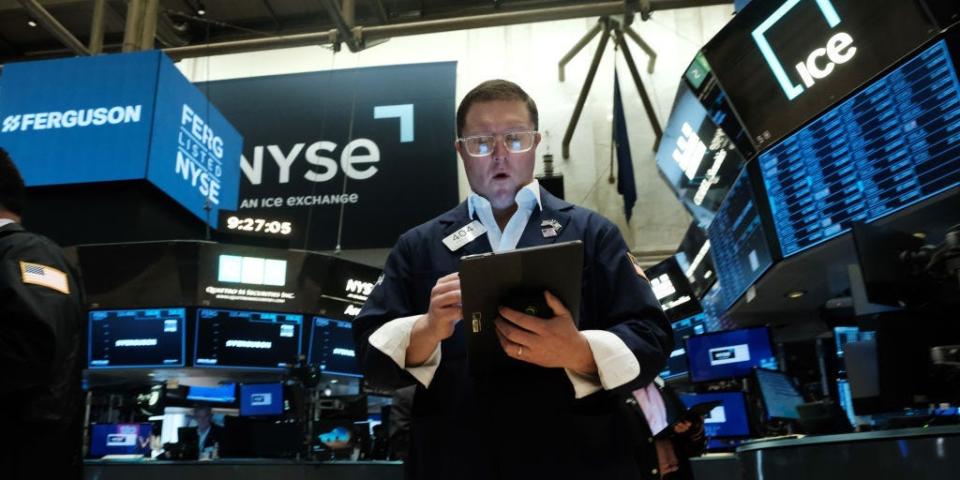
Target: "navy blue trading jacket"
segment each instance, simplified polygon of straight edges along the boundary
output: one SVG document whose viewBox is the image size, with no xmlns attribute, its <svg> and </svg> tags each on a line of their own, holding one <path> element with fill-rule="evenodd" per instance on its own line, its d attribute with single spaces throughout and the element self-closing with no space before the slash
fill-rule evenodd
<svg viewBox="0 0 960 480">
<path fill-rule="evenodd" d="M 623 418 L 631 413 L 623 407 L 626 394 L 649 383 L 663 367 L 673 346 L 671 329 L 647 281 L 636 274 L 625 243 L 616 226 L 595 212 L 564 202 L 541 188 L 542 211 L 535 209 L 518 243 L 517 248 L 581 239 L 584 249 L 580 330 L 607 330 L 617 335 L 637 357 L 642 370 L 637 378 L 611 391 L 604 390 L 575 401 L 573 388 L 563 369 L 532 368 L 515 377 L 474 378 L 467 372 L 465 322 L 458 323 L 454 335 L 441 343 L 441 363 L 429 388 L 419 385 L 414 399 L 410 458 L 406 464 L 408 478 L 426 479 L 455 478 L 501 479 L 520 478 L 639 478 L 638 435 Z M 353 325 L 358 357 L 368 383 L 382 387 L 399 387 L 415 383 L 415 379 L 367 341 L 370 335 L 388 320 L 426 313 L 432 288 L 439 278 L 457 270 L 461 256 L 490 252 L 489 242 L 484 235 L 453 253 L 440 240 L 472 221 L 465 201 L 452 210 L 403 234 L 387 260 L 382 282 L 376 286 Z M 540 230 L 541 220 L 556 220 L 562 227 L 556 237 L 545 238 Z"/>
</svg>

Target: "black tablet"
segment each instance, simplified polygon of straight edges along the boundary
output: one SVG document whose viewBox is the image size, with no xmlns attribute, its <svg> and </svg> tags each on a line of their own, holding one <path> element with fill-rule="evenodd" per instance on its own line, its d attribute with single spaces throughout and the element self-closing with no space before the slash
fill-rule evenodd
<svg viewBox="0 0 960 480">
<path fill-rule="evenodd" d="M 494 321 L 498 316 L 498 307 L 506 306 L 528 314 L 545 318 L 553 318 L 553 313 L 544 300 L 543 293 L 546 289 L 559 298 L 572 314 L 575 323 L 579 323 L 580 300 L 583 263 L 583 246 L 581 241 L 572 241 L 500 252 L 466 256 L 461 259 L 459 273 L 462 296 L 462 312 L 468 338 L 468 357 L 471 371 L 475 374 L 514 367 L 520 362 L 507 357 L 499 344 L 495 329 Z"/>
</svg>

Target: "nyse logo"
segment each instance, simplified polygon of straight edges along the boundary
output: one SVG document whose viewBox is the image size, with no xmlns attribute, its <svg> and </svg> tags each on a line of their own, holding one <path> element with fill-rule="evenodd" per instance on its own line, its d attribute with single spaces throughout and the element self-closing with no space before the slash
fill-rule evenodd
<svg viewBox="0 0 960 480">
<path fill-rule="evenodd" d="M 348 279 L 346 286 L 346 292 L 351 293 L 367 296 L 371 293 L 374 287 L 374 283 L 359 281 L 361 280 Z"/>
<path fill-rule="evenodd" d="M 215 205 L 219 204 L 220 179 L 223 173 L 222 169 L 224 152 L 224 144 L 222 138 L 218 136 L 210 126 L 187 105 L 183 104 L 182 108 L 181 123 L 178 135 L 178 147 L 175 166 L 175 173 L 179 175 L 202 195 Z"/>
<path fill-rule="evenodd" d="M 272 405 L 272 393 L 255 393 L 251 395 L 251 406 L 268 406 Z"/>
<path fill-rule="evenodd" d="M 789 60 L 794 61 L 799 60 L 794 67 L 803 85 L 795 84 L 788 75 L 779 57 L 773 50 L 765 35 L 767 31 L 777 23 L 802 0 L 788 0 L 752 32 L 754 40 L 788 99 L 793 100 L 805 91 L 815 85 L 817 81 L 826 78 L 835 70 L 836 66 L 849 62 L 857 52 L 857 48 L 853 45 L 853 38 L 847 33 L 837 32 L 827 40 L 824 47 L 816 48 L 803 58 Z M 830 0 L 804 0 L 815 1 L 824 18 L 831 29 L 836 28 L 842 21 Z"/>
</svg>

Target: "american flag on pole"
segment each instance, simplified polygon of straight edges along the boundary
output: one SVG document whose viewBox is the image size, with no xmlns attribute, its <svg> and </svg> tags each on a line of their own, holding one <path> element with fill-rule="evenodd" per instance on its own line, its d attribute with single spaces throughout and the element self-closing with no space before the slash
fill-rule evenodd
<svg viewBox="0 0 960 480">
<path fill-rule="evenodd" d="M 21 273 L 23 283 L 43 286 L 60 292 L 64 294 L 70 294 L 69 285 L 67 275 L 58 269 L 40 264 L 19 261 Z"/>
</svg>

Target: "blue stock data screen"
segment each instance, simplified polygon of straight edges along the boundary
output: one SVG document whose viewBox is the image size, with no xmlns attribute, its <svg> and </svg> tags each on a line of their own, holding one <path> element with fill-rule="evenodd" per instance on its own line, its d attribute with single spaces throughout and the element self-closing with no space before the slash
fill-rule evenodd
<svg viewBox="0 0 960 480">
<path fill-rule="evenodd" d="M 691 336 L 686 339 L 686 352 L 688 357 L 690 377 L 693 382 L 700 382 L 743 377 L 749 375 L 755 366 L 776 370 L 777 366 L 767 327 L 755 327 Z"/>
<path fill-rule="evenodd" d="M 287 367 L 295 363 L 300 353 L 300 334 L 303 316 L 294 314 L 259 312 L 219 309 L 198 309 L 194 361 L 195 366 L 216 368 L 221 367 L 274 369 Z"/>
<path fill-rule="evenodd" d="M 320 317 L 314 317 L 310 343 L 309 358 L 310 363 L 316 363 L 324 373 L 339 374 L 351 376 L 361 376 L 360 370 L 355 354 L 351 323 L 347 321 L 337 320 Z"/>
<path fill-rule="evenodd" d="M 181 308 L 158 309 L 98 310 L 89 313 L 88 364 L 90 368 L 184 367 L 185 333 L 185 309 Z"/>
<path fill-rule="evenodd" d="M 717 301 L 721 311 L 726 311 L 772 264 L 772 258 L 755 199 L 747 169 L 743 169 L 708 228 L 708 234 L 715 268 L 719 281 L 722 285 Z"/>
<path fill-rule="evenodd" d="M 854 221 L 870 222 L 934 195 L 960 183 L 960 84 L 945 41 L 941 40 L 761 155 L 759 159 L 778 237 L 784 256 L 795 254 L 846 232 Z"/>
<path fill-rule="evenodd" d="M 680 399 L 687 408 L 703 403 L 714 401 L 723 402 L 704 416 L 704 429 L 707 437 L 744 437 L 750 435 L 750 431 L 744 394 L 740 392 L 718 392 L 714 393 L 688 394 L 679 394 Z"/>
</svg>

